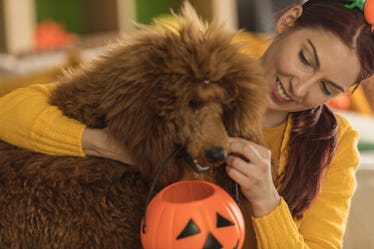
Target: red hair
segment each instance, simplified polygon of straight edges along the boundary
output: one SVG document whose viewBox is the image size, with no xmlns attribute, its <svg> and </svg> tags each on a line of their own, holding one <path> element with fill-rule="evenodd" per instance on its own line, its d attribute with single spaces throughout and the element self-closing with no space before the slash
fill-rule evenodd
<svg viewBox="0 0 374 249">
<path fill-rule="evenodd" d="M 281 178 L 281 186 L 280 193 L 288 204 L 292 214 L 299 219 L 302 215 L 303 211 L 308 208 L 314 198 L 318 195 L 324 171 L 331 163 L 337 143 L 337 130 L 338 126 L 336 118 L 330 109 L 326 105 L 322 105 L 317 108 L 299 112 L 292 113 L 293 124 L 290 136 L 291 138 L 288 145 L 288 150 L 289 156 L 288 163 Z"/>
</svg>

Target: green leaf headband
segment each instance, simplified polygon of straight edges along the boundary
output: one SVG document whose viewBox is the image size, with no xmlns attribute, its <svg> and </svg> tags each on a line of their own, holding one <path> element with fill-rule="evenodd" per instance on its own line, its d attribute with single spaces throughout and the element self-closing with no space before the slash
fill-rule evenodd
<svg viewBox="0 0 374 249">
<path fill-rule="evenodd" d="M 350 4 L 346 4 L 345 6 L 350 9 L 357 7 L 362 11 L 364 12 L 364 15 L 366 20 L 371 26 L 371 31 L 374 31 L 374 0 L 356 0 Z"/>
</svg>

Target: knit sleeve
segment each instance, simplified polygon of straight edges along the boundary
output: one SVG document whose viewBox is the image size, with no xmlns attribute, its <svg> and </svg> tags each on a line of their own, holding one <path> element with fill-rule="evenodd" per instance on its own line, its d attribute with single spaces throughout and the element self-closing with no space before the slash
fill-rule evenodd
<svg viewBox="0 0 374 249">
<path fill-rule="evenodd" d="M 0 98 L 0 138 L 8 143 L 34 151 L 51 155 L 56 155 L 85 156 L 82 150 L 81 139 L 85 126 L 77 121 L 67 117 L 55 106 L 50 105 L 48 101 L 50 93 L 55 84 L 49 84 L 47 85 L 35 85 L 25 88 L 20 88 Z"/>
<path fill-rule="evenodd" d="M 352 196 L 356 188 L 356 180 L 355 176 L 359 163 L 359 153 L 357 149 L 358 134 L 344 118 L 338 116 L 339 125 L 338 140 L 338 146 L 332 163 L 326 172 L 324 178 L 321 188 L 321 191 L 308 210 L 306 210 L 301 220 L 295 221 L 291 215 L 287 203 L 282 199 L 280 205 L 274 209 L 271 213 L 263 217 L 256 218 L 252 218 L 258 246 L 259 249 L 272 248 L 279 249 L 283 248 L 292 249 L 308 248 L 319 249 L 336 249 L 341 248 Z"/>
</svg>

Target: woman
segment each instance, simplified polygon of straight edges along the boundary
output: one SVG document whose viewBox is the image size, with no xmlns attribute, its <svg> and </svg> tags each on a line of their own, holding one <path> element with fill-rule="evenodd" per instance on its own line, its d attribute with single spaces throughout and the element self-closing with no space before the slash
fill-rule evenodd
<svg viewBox="0 0 374 249">
<path fill-rule="evenodd" d="M 359 163 L 359 157 L 356 147 L 358 135 L 343 117 L 335 116 L 324 104 L 371 75 L 374 69 L 374 39 L 368 23 L 359 9 L 347 9 L 342 1 L 311 0 L 300 6 L 294 6 L 284 12 L 276 24 L 277 35 L 260 60 L 266 70 L 270 87 L 269 104 L 264 121 L 264 132 L 267 148 L 252 143 L 239 138 L 231 138 L 230 148 L 232 153 L 227 160 L 227 174 L 239 184 L 244 195 L 248 200 L 253 214 L 252 221 L 254 232 L 251 245 L 246 245 L 245 248 L 341 248 L 343 236 L 351 199 L 356 184 L 354 175 Z M 0 108 L 1 138 L 11 143 L 48 154 L 81 156 L 88 155 L 102 156 L 130 163 L 129 157 L 108 141 L 104 131 L 89 129 L 83 125 L 62 115 L 55 107 L 49 106 L 47 98 L 51 87 L 35 86 L 28 89 L 20 89 L 0 99 Z"/>
</svg>

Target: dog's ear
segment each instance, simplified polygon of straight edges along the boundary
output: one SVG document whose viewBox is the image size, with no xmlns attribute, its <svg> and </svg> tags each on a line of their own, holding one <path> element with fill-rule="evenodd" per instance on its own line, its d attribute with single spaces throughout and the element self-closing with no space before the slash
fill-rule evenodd
<svg viewBox="0 0 374 249">
<path fill-rule="evenodd" d="M 224 111 L 223 119 L 229 135 L 235 137 L 241 137 L 247 139 L 256 143 L 263 144 L 262 125 L 263 116 L 268 103 L 267 100 L 268 88 L 262 70 L 257 63 L 252 63 L 249 67 L 241 71 L 242 80 L 233 81 L 234 90 L 231 97 L 232 98 L 230 108 Z"/>
<path fill-rule="evenodd" d="M 261 126 L 261 122 L 262 118 L 260 112 L 254 110 L 250 110 L 250 108 L 244 108 L 243 109 L 241 105 L 237 105 L 236 107 L 229 112 L 224 113 L 224 122 L 228 132 L 229 136 L 234 137 L 241 137 L 256 143 L 259 144 L 263 144 L 263 136 Z"/>
<path fill-rule="evenodd" d="M 139 103 L 138 109 L 136 106 L 132 106 L 131 111 L 124 110 L 107 121 L 109 136 L 121 145 L 126 152 L 128 152 L 132 159 L 139 168 L 145 177 L 154 175 L 157 169 L 162 163 L 173 151 L 175 143 L 175 126 L 169 121 L 163 120 L 154 113 L 143 103 Z"/>
</svg>

